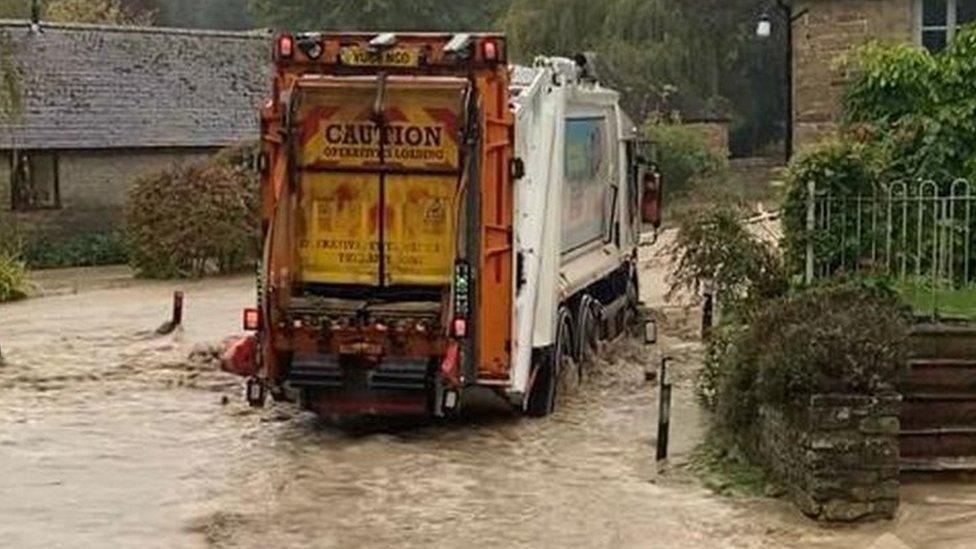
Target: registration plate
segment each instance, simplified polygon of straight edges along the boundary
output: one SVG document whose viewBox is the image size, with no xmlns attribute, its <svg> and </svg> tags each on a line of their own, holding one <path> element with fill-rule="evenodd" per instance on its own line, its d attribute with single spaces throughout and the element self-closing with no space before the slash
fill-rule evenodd
<svg viewBox="0 0 976 549">
<path fill-rule="evenodd" d="M 351 46 L 340 49 L 340 59 L 343 64 L 349 66 L 379 66 L 402 67 L 417 67 L 420 63 L 419 51 L 415 49 L 397 48 L 380 51 L 375 51 L 360 47 Z"/>
</svg>

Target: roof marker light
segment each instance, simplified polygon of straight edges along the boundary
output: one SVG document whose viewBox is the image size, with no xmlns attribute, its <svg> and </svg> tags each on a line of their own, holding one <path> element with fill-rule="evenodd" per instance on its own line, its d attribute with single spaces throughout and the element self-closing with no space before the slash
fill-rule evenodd
<svg viewBox="0 0 976 549">
<path fill-rule="evenodd" d="M 321 42 L 317 36 L 304 36 L 299 38 L 297 46 L 310 60 L 317 60 L 322 56 L 324 49 Z"/>
<path fill-rule="evenodd" d="M 280 59 L 290 59 L 294 56 L 295 38 L 289 34 L 283 34 L 278 38 L 277 45 L 277 54 Z"/>
<path fill-rule="evenodd" d="M 497 42 L 491 40 L 487 40 L 482 45 L 482 51 L 484 59 L 489 62 L 497 62 L 499 59 L 499 50 Z"/>
<path fill-rule="evenodd" d="M 397 36 L 393 33 L 383 33 L 370 40 L 369 46 L 374 49 L 387 49 L 393 47 L 397 41 Z"/>
<path fill-rule="evenodd" d="M 471 35 L 464 33 L 454 35 L 450 41 L 444 46 L 443 51 L 448 54 L 453 54 L 455 55 L 467 53 L 471 43 Z"/>
</svg>

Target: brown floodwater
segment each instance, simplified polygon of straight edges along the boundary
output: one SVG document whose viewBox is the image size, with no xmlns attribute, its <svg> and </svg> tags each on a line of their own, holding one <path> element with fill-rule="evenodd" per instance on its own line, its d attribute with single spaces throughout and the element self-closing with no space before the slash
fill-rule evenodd
<svg viewBox="0 0 976 549">
<path fill-rule="evenodd" d="M 585 387 L 547 420 L 521 419 L 486 395 L 457 420 L 419 424 L 369 423 L 333 426 L 283 405 L 255 412 L 241 402 L 239 381 L 217 372 L 209 347 L 236 331 L 241 309 L 254 299 L 252 280 L 237 278 L 186 284 L 187 305 L 185 330 L 162 338 L 152 332 L 167 316 L 172 285 L 153 283 L 49 297 L 0 307 L 0 341 L 6 361 L 0 368 L 0 546 L 19 547 L 458 547 L 944 547 L 976 547 L 976 486 L 963 484 L 913 484 L 904 488 L 905 505 L 897 521 L 857 528 L 829 529 L 815 526 L 780 501 L 718 497 L 699 485 L 681 465 L 702 436 L 703 419 L 692 394 L 693 373 L 700 363 L 700 348 L 682 337 L 691 331 L 685 321 L 668 321 L 662 346 L 675 358 L 676 393 L 672 427 L 672 460 L 663 469 L 653 459 L 657 399 L 654 385 L 644 381 L 644 368 L 658 356 L 633 343 L 611 345 L 589 369 Z M 648 270 L 649 287 L 660 288 L 655 269 Z M 684 319 L 681 309 L 670 309 L 671 318 Z"/>
</svg>

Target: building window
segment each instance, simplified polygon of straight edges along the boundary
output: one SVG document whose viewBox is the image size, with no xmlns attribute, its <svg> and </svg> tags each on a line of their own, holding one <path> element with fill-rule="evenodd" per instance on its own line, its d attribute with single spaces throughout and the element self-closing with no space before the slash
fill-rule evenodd
<svg viewBox="0 0 976 549">
<path fill-rule="evenodd" d="M 950 43 L 959 27 L 976 21 L 976 0 L 916 0 L 918 26 L 919 32 L 917 36 L 919 43 L 932 52 L 938 52 L 942 50 Z"/>
<path fill-rule="evenodd" d="M 12 204 L 14 210 L 23 211 L 58 208 L 60 204 L 59 187 L 58 159 L 56 154 L 48 152 L 31 152 L 17 151 L 12 156 Z"/>
</svg>

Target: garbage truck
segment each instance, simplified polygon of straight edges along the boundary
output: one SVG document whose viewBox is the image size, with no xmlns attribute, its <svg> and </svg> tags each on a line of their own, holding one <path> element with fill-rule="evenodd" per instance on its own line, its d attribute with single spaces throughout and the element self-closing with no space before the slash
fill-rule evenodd
<svg viewBox="0 0 976 549">
<path fill-rule="evenodd" d="M 484 33 L 285 33 L 274 39 L 272 96 L 262 110 L 260 157 L 263 245 L 256 307 L 243 311 L 244 327 L 250 334 L 227 349 L 223 368 L 246 377 L 246 400 L 259 407 L 269 395 L 324 416 L 444 416 L 460 411 L 474 388 L 491 390 L 527 416 L 546 416 L 553 411 L 562 393 L 577 389 L 598 342 L 619 337 L 639 322 L 638 253 L 642 232 L 660 225 L 661 176 L 643 157 L 634 125 L 621 108 L 619 94 L 601 85 L 591 56 L 538 58 L 529 66 L 509 66 L 505 35 Z"/>
</svg>

